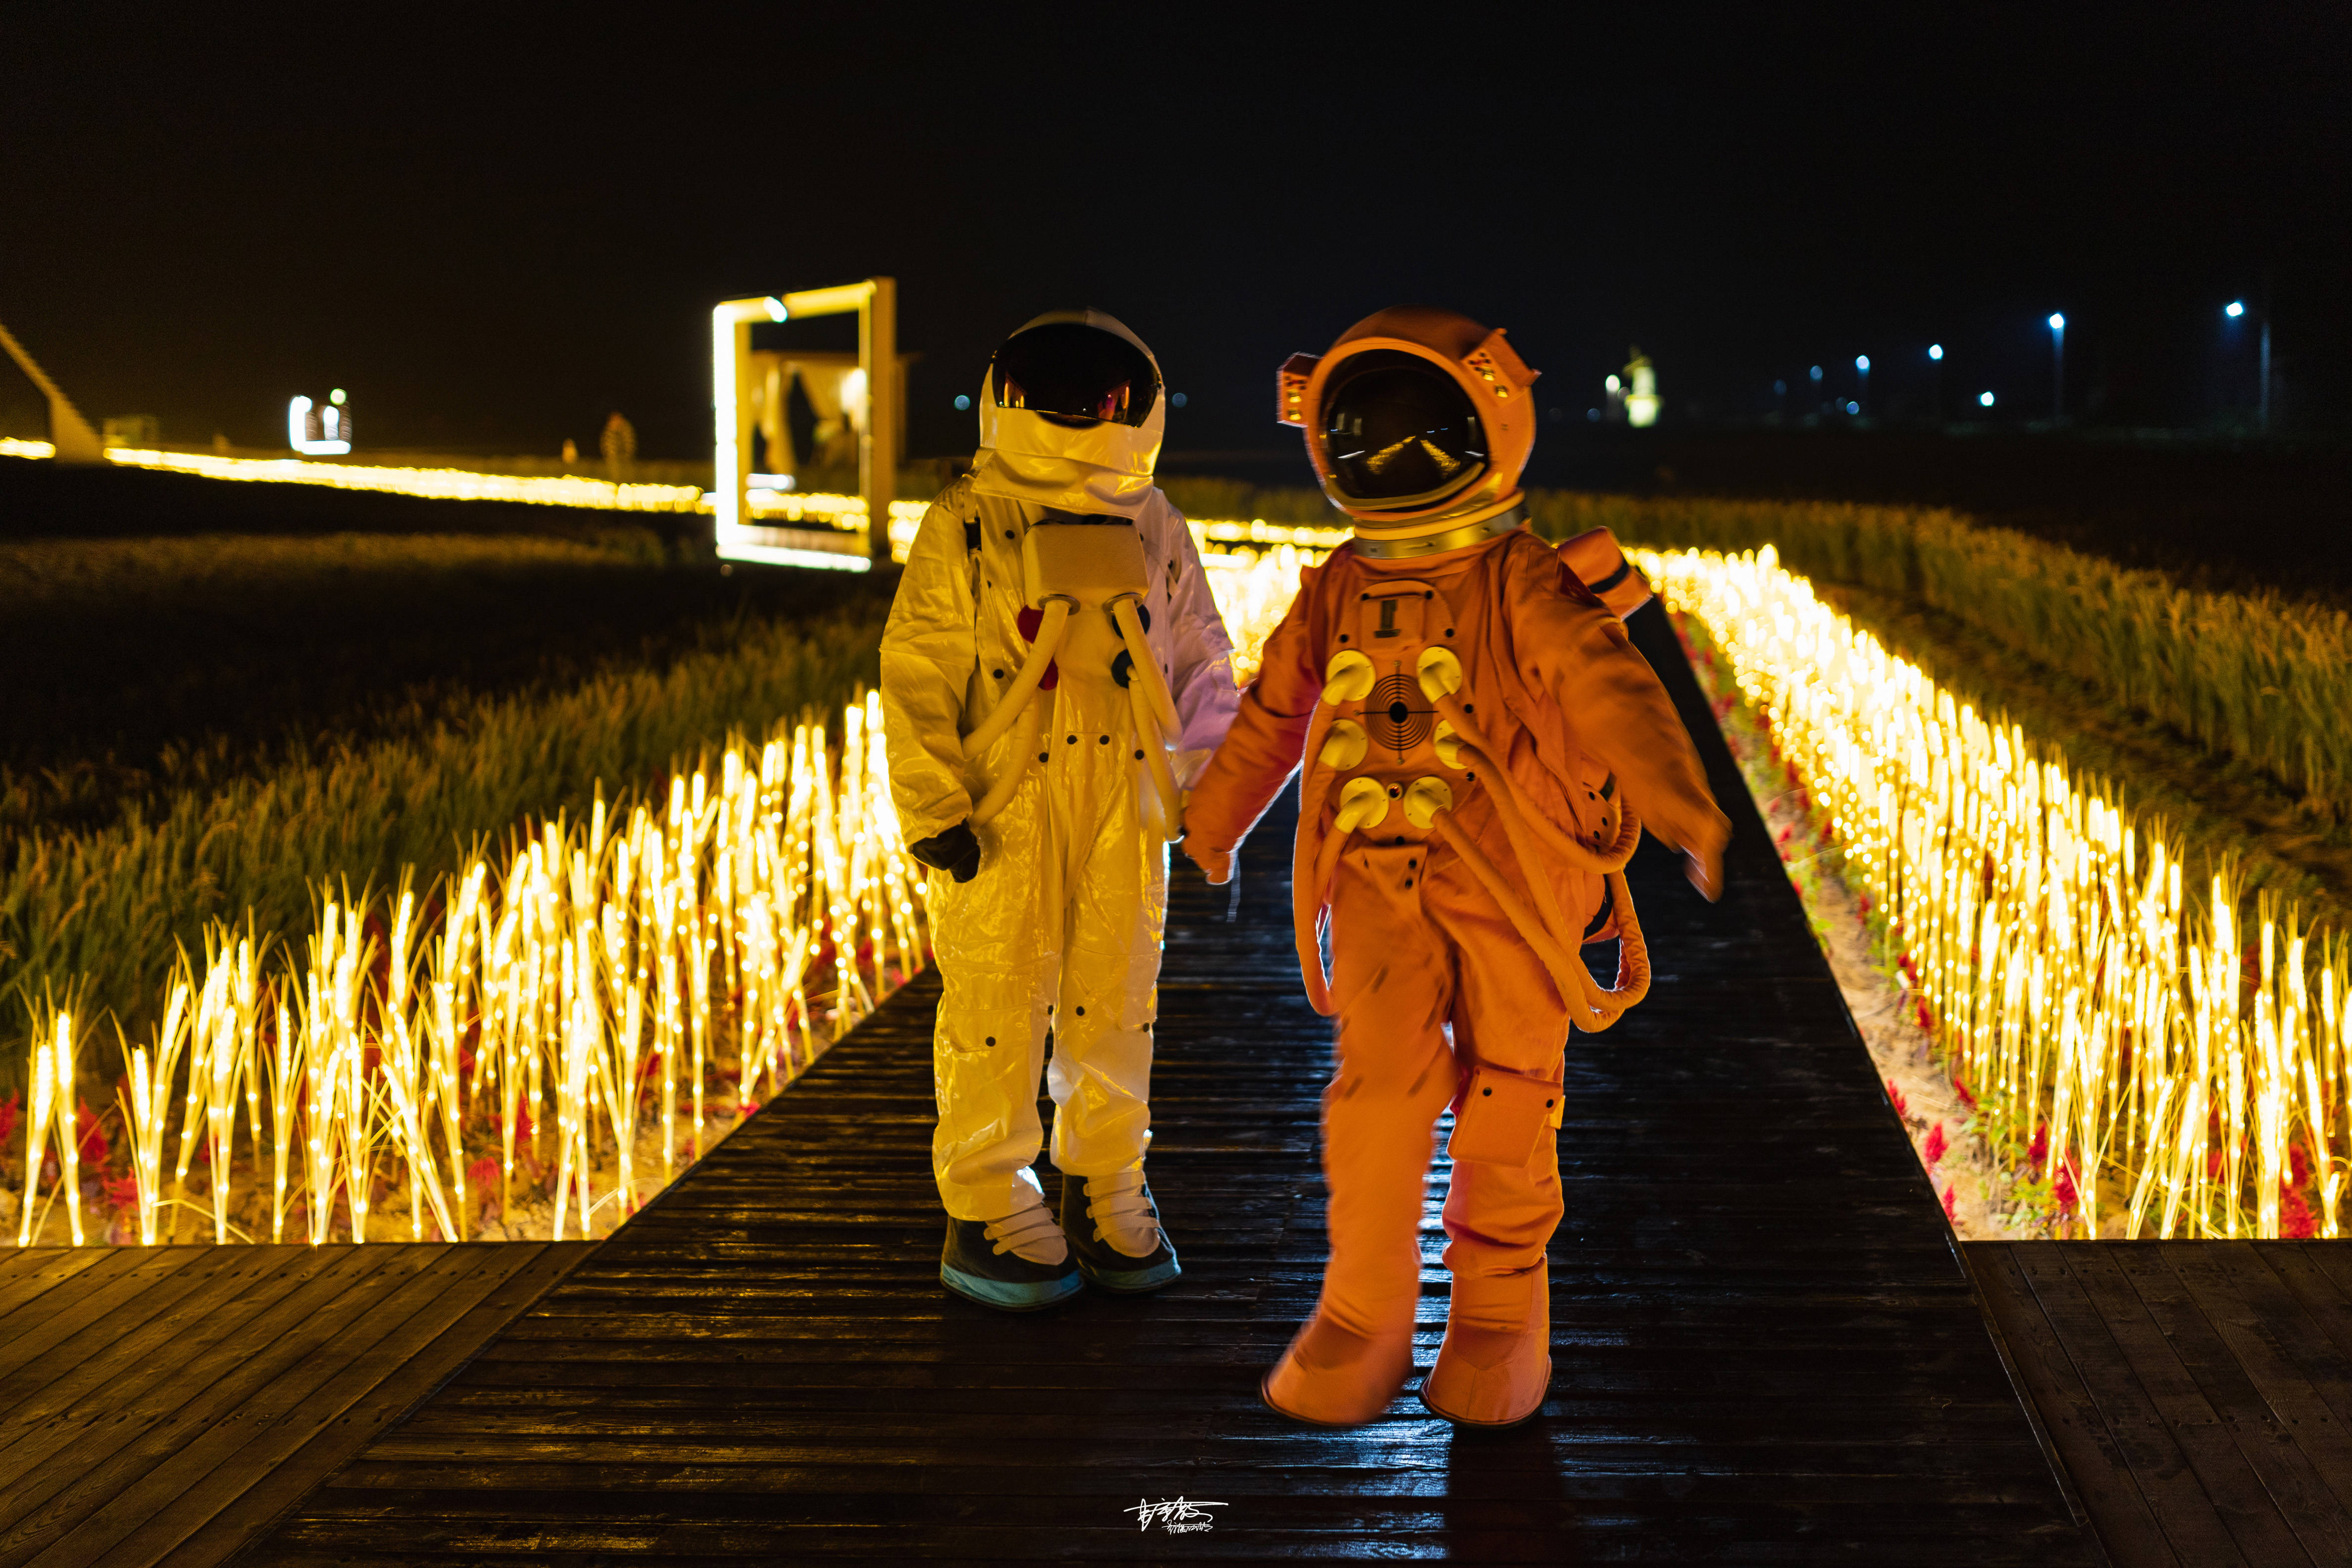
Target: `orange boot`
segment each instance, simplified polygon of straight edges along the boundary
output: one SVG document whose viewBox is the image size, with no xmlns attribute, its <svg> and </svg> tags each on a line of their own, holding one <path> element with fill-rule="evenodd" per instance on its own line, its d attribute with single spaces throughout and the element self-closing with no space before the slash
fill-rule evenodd
<svg viewBox="0 0 2352 1568">
<path fill-rule="evenodd" d="M 1550 1374 L 1548 1269 L 1540 1260 L 1530 1268 L 1505 1275 L 1455 1275 L 1446 1332 L 1434 1364 L 1421 1388 L 1422 1402 L 1434 1414 L 1461 1426 L 1504 1426 L 1523 1421 L 1539 1410 L 1549 1388 Z"/>
<path fill-rule="evenodd" d="M 1262 1380 L 1261 1398 L 1271 1409 L 1295 1419 L 1332 1426 L 1355 1426 L 1377 1418 L 1402 1390 L 1412 1371 L 1412 1327 L 1369 1335 L 1345 1328 L 1319 1308 L 1297 1333 L 1279 1363 Z"/>
</svg>

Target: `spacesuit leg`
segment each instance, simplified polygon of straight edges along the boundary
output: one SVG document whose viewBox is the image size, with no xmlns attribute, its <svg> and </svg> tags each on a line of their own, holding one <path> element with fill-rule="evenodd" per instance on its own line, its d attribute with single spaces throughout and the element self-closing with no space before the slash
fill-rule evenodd
<svg viewBox="0 0 2352 1568">
<path fill-rule="evenodd" d="M 1096 735 L 1081 734 L 1076 754 L 1055 765 L 1102 771 L 1091 836 L 1074 847 L 1066 882 L 1064 945 L 1047 1084 L 1056 1109 L 1053 1139 L 1053 1162 L 1066 1176 L 1107 1177 L 1141 1163 L 1150 1141 L 1150 1084 L 1166 894 L 1165 841 L 1148 821 L 1134 775 L 1131 732 L 1111 732 L 1105 745 Z"/>
<path fill-rule="evenodd" d="M 1419 1234 L 1434 1121 L 1456 1090 L 1459 1072 L 1442 1029 L 1453 1001 L 1452 959 L 1420 913 L 1420 845 L 1350 850 L 1342 859 L 1332 892 L 1333 994 L 1339 1010 L 1337 1070 L 1323 1097 L 1323 1153 L 1328 1192 L 1328 1258 L 1317 1310 L 1265 1383 L 1264 1396 L 1273 1408 L 1300 1418 L 1339 1426 L 1370 1420 L 1385 1408 L 1407 1379 L 1421 1270 Z"/>
<path fill-rule="evenodd" d="M 1043 1140 L 1036 1102 L 1058 954 L 1059 921 L 1036 906 L 1043 896 L 1033 857 L 1000 850 L 989 856 L 975 879 L 935 895 L 932 933 L 943 988 L 935 1023 L 934 1062 L 939 1119 L 933 1139 L 933 1164 L 941 1201 L 952 1219 L 994 1221 L 1032 1201 L 1043 1201 L 1032 1166 Z M 1035 828 L 1037 814 L 1024 813 L 1020 821 Z M 1025 1184 L 1034 1200 L 1017 1192 Z"/>
<path fill-rule="evenodd" d="M 1443 1214 L 1449 1242 L 1444 1257 L 1453 1279 L 1446 1335 L 1422 1394 L 1432 1411 L 1465 1425 L 1510 1425 L 1539 1409 L 1550 1379 L 1547 1247 L 1565 1211 L 1558 1166 L 1558 1136 L 1538 1101 L 1516 1112 L 1532 1122 L 1533 1157 L 1523 1166 L 1456 1158 Z M 1481 1067 L 1557 1082 L 1570 1025 L 1549 973 L 1461 862 L 1448 858 L 1424 889 L 1427 909 L 1455 951 L 1457 992 L 1451 1016 L 1454 1050 L 1466 1073 Z M 1457 1102 L 1456 1124 L 1475 1111 Z"/>
</svg>

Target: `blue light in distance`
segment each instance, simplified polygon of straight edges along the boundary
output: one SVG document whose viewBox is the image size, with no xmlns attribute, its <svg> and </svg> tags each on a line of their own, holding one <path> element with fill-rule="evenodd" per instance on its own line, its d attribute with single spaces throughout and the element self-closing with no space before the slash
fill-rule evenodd
<svg viewBox="0 0 2352 1568">
<path fill-rule="evenodd" d="M 1855 364 L 1856 370 L 1866 374 L 1870 368 L 1870 360 L 1866 354 L 1856 356 Z"/>
<path fill-rule="evenodd" d="M 1980 393 L 1978 401 L 1981 406 L 1990 408 L 1994 404 L 1995 400 L 1994 394 L 1989 390 Z"/>
<path fill-rule="evenodd" d="M 969 410 L 971 405 L 971 398 L 967 395 L 958 395 L 954 400 L 954 406 L 960 411 Z"/>
<path fill-rule="evenodd" d="M 1860 412 L 1860 405 L 1858 402 L 1849 401 L 1845 405 L 1845 412 L 1850 416 L 1858 416 Z"/>
<path fill-rule="evenodd" d="M 2233 300 L 2225 307 L 2225 315 L 2232 319 L 2238 318 L 2243 315 L 2245 309 L 2242 300 Z"/>
<path fill-rule="evenodd" d="M 1188 401 L 1187 395 L 1179 392 L 1171 395 L 1170 400 L 1171 406 L 1177 408 L 1181 408 L 1186 406 Z"/>
<path fill-rule="evenodd" d="M 1822 368 L 1817 364 L 1810 368 L 1810 379 L 1817 384 L 1821 382 L 1823 374 Z"/>
<path fill-rule="evenodd" d="M 2065 325 L 2065 319 L 2062 313 L 2053 313 L 2048 320 L 2048 324 L 2053 331 L 2063 331 Z"/>
<path fill-rule="evenodd" d="M 1931 344 L 1927 352 L 1927 355 L 1931 361 L 1940 362 L 1944 356 L 1944 350 L 1940 343 Z"/>
</svg>

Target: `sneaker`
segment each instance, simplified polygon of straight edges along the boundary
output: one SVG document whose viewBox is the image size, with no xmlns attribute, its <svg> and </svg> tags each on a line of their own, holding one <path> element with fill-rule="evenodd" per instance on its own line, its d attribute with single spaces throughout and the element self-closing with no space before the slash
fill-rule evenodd
<svg viewBox="0 0 2352 1568">
<path fill-rule="evenodd" d="M 1034 1311 L 1068 1299 L 1084 1289 L 1080 1274 L 1071 1264 L 1068 1246 L 1041 1198 L 995 1222 L 950 1219 L 941 1259 L 940 1280 L 948 1289 L 981 1304 L 1006 1311 Z"/>
<path fill-rule="evenodd" d="M 1140 1167 L 1092 1179 L 1065 1174 L 1060 1223 L 1083 1278 L 1100 1288 L 1118 1293 L 1142 1293 L 1160 1289 L 1180 1276 L 1179 1263 L 1161 1229 L 1157 1210 Z"/>
</svg>

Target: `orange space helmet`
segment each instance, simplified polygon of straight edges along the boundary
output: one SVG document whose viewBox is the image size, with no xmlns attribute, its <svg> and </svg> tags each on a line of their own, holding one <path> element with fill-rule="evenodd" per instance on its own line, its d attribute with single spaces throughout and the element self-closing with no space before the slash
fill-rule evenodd
<svg viewBox="0 0 2352 1568">
<path fill-rule="evenodd" d="M 1324 355 L 1294 354 L 1279 372 L 1279 420 L 1303 428 L 1308 455 L 1327 496 L 1356 521 L 1360 542 L 1400 546 L 1454 534 L 1508 512 L 1520 500 L 1519 479 L 1532 449 L 1537 414 L 1529 393 L 1538 373 L 1528 369 L 1503 335 L 1453 310 L 1402 305 L 1378 312 L 1345 331 Z"/>
</svg>

